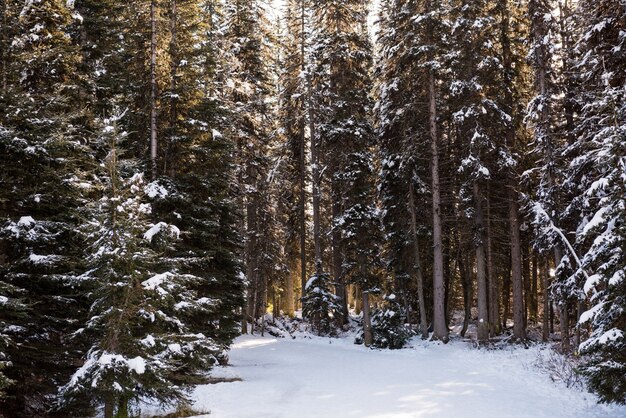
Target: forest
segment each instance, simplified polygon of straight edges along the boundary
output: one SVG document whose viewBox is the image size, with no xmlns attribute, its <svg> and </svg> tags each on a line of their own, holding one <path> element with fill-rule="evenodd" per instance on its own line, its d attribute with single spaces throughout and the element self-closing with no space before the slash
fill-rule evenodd
<svg viewBox="0 0 626 418">
<path fill-rule="evenodd" d="M 232 343 L 295 334 L 337 345 L 347 338 L 372 350 L 405 349 L 411 341 L 434 352 L 464 343 L 478 357 L 505 347 L 547 347 L 566 363 L 601 404 L 626 404 L 626 0 L 0 0 L 0 417 L 131 417 L 145 399 L 182 410 L 189 407 L 189 394 L 228 362 Z"/>
</svg>

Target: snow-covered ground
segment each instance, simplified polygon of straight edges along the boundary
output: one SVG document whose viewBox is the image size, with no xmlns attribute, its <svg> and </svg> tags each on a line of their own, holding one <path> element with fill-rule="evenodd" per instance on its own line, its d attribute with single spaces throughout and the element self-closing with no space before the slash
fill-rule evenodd
<svg viewBox="0 0 626 418">
<path fill-rule="evenodd" d="M 193 394 L 196 410 L 210 412 L 210 417 L 224 418 L 335 417 L 445 417 L 512 418 L 533 417 L 566 418 L 626 417 L 626 407 L 599 405 L 593 395 L 576 389 L 569 389 L 533 367 L 541 348 L 508 348 L 501 350 L 477 350 L 458 340 L 445 345 L 413 340 L 413 347 L 401 350 L 371 350 L 352 344 L 352 339 L 299 338 L 295 340 L 243 335 L 235 343 L 230 354 L 231 366 L 215 370 L 213 376 L 240 377 L 243 381 L 199 386 Z"/>
</svg>

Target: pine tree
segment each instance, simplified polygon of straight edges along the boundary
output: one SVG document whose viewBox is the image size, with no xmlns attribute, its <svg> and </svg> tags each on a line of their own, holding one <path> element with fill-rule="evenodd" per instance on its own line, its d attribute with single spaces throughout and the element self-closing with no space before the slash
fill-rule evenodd
<svg viewBox="0 0 626 418">
<path fill-rule="evenodd" d="M 354 1 L 349 2 L 325 1 L 317 4 L 314 10 L 317 34 L 315 52 L 317 81 L 316 100 L 319 122 L 317 127 L 322 146 L 327 156 L 331 191 L 330 205 L 332 214 L 332 263 L 336 294 L 341 302 L 343 318 L 347 318 L 347 301 L 346 286 L 348 279 L 360 283 L 362 291 L 367 291 L 372 284 L 375 268 L 372 262 L 378 251 L 375 239 L 369 239 L 369 234 L 377 234 L 379 230 L 373 195 L 372 162 L 373 130 L 369 118 L 370 106 L 368 94 L 371 49 L 366 28 L 368 4 Z"/>
<path fill-rule="evenodd" d="M 155 183 L 145 184 L 142 173 L 136 172 L 136 163 L 131 159 L 120 159 L 124 151 L 118 146 L 126 134 L 119 131 L 117 121 L 121 118 L 119 114 L 104 120 L 99 140 L 109 151 L 102 165 L 104 172 L 99 173 L 104 195 L 85 208 L 87 223 L 83 229 L 87 240 L 89 270 L 81 278 L 89 282 L 94 296 L 90 311 L 91 317 L 75 335 L 88 339 L 91 346 L 86 356 L 86 361 L 60 390 L 60 408 L 71 408 L 104 405 L 104 416 L 128 417 L 129 402 L 147 396 L 164 403 L 184 401 L 186 385 L 213 365 L 222 347 L 209 336 L 198 332 L 197 321 L 207 317 L 221 301 L 203 296 L 197 289 L 205 279 L 178 268 L 163 257 L 172 241 L 181 238 L 179 227 L 164 222 L 152 223 L 149 218 L 152 208 L 145 200 L 145 194 L 154 194 Z"/>
<path fill-rule="evenodd" d="M 583 290 L 592 306 L 581 318 L 580 323 L 591 322 L 591 336 L 580 345 L 581 352 L 587 355 L 582 370 L 589 379 L 590 386 L 604 402 L 626 403 L 626 388 L 623 377 L 626 364 L 626 249 L 626 148 L 625 62 L 624 56 L 626 21 L 626 7 L 623 3 L 583 1 L 579 4 L 583 29 L 578 46 L 581 51 L 581 59 L 578 65 L 582 68 L 585 104 L 582 110 L 578 140 L 571 146 L 580 157 L 572 160 L 568 171 L 578 193 L 571 206 L 582 209 L 582 220 L 577 229 L 577 245 L 583 255 L 581 268 L 591 273 L 584 284 Z"/>
<path fill-rule="evenodd" d="M 0 94 L 0 186 L 0 274 L 4 300 L 1 310 L 3 361 L 7 361 L 6 376 L 21 384 L 10 387 L 1 407 L 2 412 L 15 416 L 30 416 L 43 414 L 47 406 L 47 397 L 56 390 L 55 383 L 71 373 L 71 363 L 82 355 L 80 346 L 67 346 L 66 335 L 74 330 L 85 312 L 85 302 L 81 297 L 81 281 L 79 277 L 82 263 L 75 229 L 78 224 L 75 210 L 82 202 L 83 190 L 89 184 L 84 182 L 84 172 L 89 166 L 90 150 L 84 146 L 89 137 L 86 120 L 89 114 L 75 105 L 86 82 L 79 71 L 80 52 L 69 37 L 71 24 L 79 17 L 61 0 L 44 2 L 3 2 L 3 56 L 3 85 Z"/>
</svg>

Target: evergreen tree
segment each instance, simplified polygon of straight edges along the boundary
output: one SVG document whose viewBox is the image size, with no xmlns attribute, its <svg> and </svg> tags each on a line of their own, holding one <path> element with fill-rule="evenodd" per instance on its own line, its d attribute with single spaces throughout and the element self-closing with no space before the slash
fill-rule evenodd
<svg viewBox="0 0 626 418">
<path fill-rule="evenodd" d="M 580 345 L 581 352 L 588 354 L 582 371 L 589 377 L 590 387 L 606 402 L 626 403 L 626 387 L 623 377 L 626 364 L 626 262 L 626 166 L 626 143 L 625 62 L 624 56 L 626 21 L 626 7 L 623 3 L 583 1 L 580 5 L 583 29 L 579 43 L 584 91 L 585 105 L 582 110 L 578 139 L 572 146 L 580 157 L 573 160 L 568 169 L 570 178 L 576 185 L 577 197 L 572 201 L 570 210 L 581 210 L 583 218 L 577 229 L 577 245 L 583 255 L 581 268 L 591 273 L 582 287 L 592 306 L 584 315 L 580 322 L 591 322 L 591 336 Z"/>
<path fill-rule="evenodd" d="M 73 21 L 79 17 L 61 0 L 42 2 L 3 2 L 3 57 L 3 85 L 0 94 L 0 219 L 0 280 L 4 298 L 1 310 L 3 361 L 7 361 L 6 376 L 20 384 L 10 387 L 1 407 L 2 412 L 14 416 L 30 416 L 43 414 L 48 405 L 48 396 L 56 391 L 56 384 L 71 372 L 71 363 L 81 356 L 81 346 L 67 346 L 66 335 L 75 329 L 86 308 L 81 295 L 81 257 L 75 230 L 78 223 L 75 210 L 82 202 L 82 191 L 90 185 L 84 181 L 84 170 L 90 168 L 87 127 L 87 113 L 75 104 L 86 81 L 77 70 L 80 60 L 80 50 L 72 43 L 69 33 Z"/>
</svg>

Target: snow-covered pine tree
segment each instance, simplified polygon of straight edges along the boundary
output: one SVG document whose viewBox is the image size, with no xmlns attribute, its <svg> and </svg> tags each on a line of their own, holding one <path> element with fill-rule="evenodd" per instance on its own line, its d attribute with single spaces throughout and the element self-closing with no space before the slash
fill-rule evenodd
<svg viewBox="0 0 626 418">
<path fill-rule="evenodd" d="M 341 314 L 341 305 L 338 297 L 330 291 L 329 283 L 331 279 L 326 275 L 313 275 L 305 285 L 305 295 L 303 299 L 302 311 L 303 317 L 308 319 L 311 324 L 314 331 L 321 335 L 333 335 L 336 330 L 336 326 L 337 322 L 336 317 Z"/>
<path fill-rule="evenodd" d="M 84 171 L 88 166 L 90 152 L 84 145 L 88 137 L 84 130 L 86 114 L 84 108 L 75 106 L 85 82 L 79 71 L 80 51 L 71 41 L 69 29 L 76 17 L 64 0 L 41 2 L 3 2 L 2 43 L 4 61 L 0 97 L 0 238 L 0 285 L 3 301 L 0 311 L 3 361 L 8 361 L 5 375 L 20 384 L 8 388 L 8 396 L 1 401 L 0 414 L 15 416 L 37 416 L 44 413 L 48 405 L 48 396 L 56 391 L 56 382 L 71 374 L 71 363 L 81 356 L 80 346 L 67 346 L 65 335 L 75 329 L 87 306 L 81 301 L 80 250 L 75 232 L 78 222 L 75 210 L 81 203 L 82 188 L 89 186 L 84 181 Z"/>
<path fill-rule="evenodd" d="M 469 3 L 455 0 L 452 12 L 453 24 L 451 41 L 453 50 L 451 54 L 453 72 L 450 84 L 450 105 L 453 111 L 455 129 L 462 145 L 464 156 L 459 169 L 463 177 L 463 185 L 460 193 L 466 210 L 465 214 L 473 219 L 477 280 L 478 320 L 478 339 L 484 341 L 488 339 L 490 328 L 490 319 L 488 301 L 489 284 L 488 279 L 488 262 L 490 258 L 489 233 L 489 185 L 494 173 L 494 163 L 497 159 L 497 139 L 505 137 L 504 128 L 511 118 L 500 105 L 498 101 L 502 70 L 499 49 L 500 29 L 497 17 L 492 12 L 490 2 L 482 0 Z"/>
<path fill-rule="evenodd" d="M 371 50 L 367 29 L 368 2 L 327 0 L 316 4 L 314 10 L 314 18 L 316 33 L 315 63 L 317 67 L 316 73 L 322 77 L 317 80 L 316 101 L 319 119 L 318 132 L 323 148 L 327 154 L 331 193 L 332 228 L 331 232 L 333 277 L 336 292 L 342 307 L 342 316 L 347 319 L 347 281 L 360 277 L 367 281 L 373 277 L 378 250 L 375 239 L 370 239 L 370 234 L 378 234 L 379 228 L 374 201 L 373 167 L 372 163 L 373 131 L 369 117 L 371 106 L 369 97 Z"/>
<path fill-rule="evenodd" d="M 152 209 L 144 195 L 154 193 L 155 183 L 146 184 L 133 159 L 122 159 L 123 149 L 118 146 L 127 134 L 120 131 L 118 122 L 122 115 L 117 114 L 103 122 L 99 141 L 108 152 L 97 175 L 102 185 L 102 198 L 94 200 L 83 209 L 86 223 L 83 229 L 86 239 L 88 270 L 82 277 L 93 290 L 90 318 L 73 336 L 79 340 L 83 337 L 90 345 L 84 363 L 60 390 L 58 407 L 69 409 L 104 406 L 104 417 L 128 416 L 129 403 L 145 396 L 164 403 L 185 401 L 186 383 L 210 369 L 222 349 L 208 334 L 200 333 L 195 325 L 199 318 L 207 318 L 219 302 L 201 295 L 196 289 L 206 280 L 202 277 L 182 271 L 162 258 L 173 240 L 180 239 L 180 231 L 176 226 L 163 222 L 151 223 L 149 217 Z"/>
<path fill-rule="evenodd" d="M 271 72 L 273 37 L 271 33 L 266 4 L 259 0 L 245 2 L 229 0 L 225 7 L 226 34 L 229 47 L 230 78 L 225 81 L 233 106 L 230 122 L 233 139 L 237 146 L 239 205 L 244 214 L 244 220 L 240 229 L 245 238 L 245 255 L 246 275 L 248 283 L 245 319 L 255 320 L 263 315 L 267 306 L 268 285 L 271 277 L 267 277 L 267 258 L 271 254 L 264 255 L 257 249 L 266 248 L 273 243 L 263 242 L 264 239 L 271 239 L 274 225 L 263 221 L 268 219 L 271 179 L 270 144 L 274 121 L 270 97 L 274 87 Z"/>
<path fill-rule="evenodd" d="M 310 8 L 308 0 L 291 0 L 286 3 L 284 14 L 284 26 L 281 42 L 281 59 L 284 64 L 280 77 L 279 130 L 284 139 L 281 152 L 283 159 L 277 181 L 285 182 L 279 197 L 280 210 L 283 215 L 286 235 L 285 246 L 285 256 L 289 263 L 289 273 L 286 279 L 283 306 L 286 315 L 294 315 L 294 283 L 299 277 L 302 293 L 306 283 L 307 254 L 306 203 L 308 196 L 306 186 L 308 179 L 307 152 L 307 115 L 308 97 L 306 72 L 309 56 L 309 42 Z"/>
<path fill-rule="evenodd" d="M 415 4 L 402 1 L 389 0 L 381 3 L 380 30 L 378 34 L 379 58 L 376 67 L 376 104 L 375 109 L 380 167 L 378 178 L 378 189 L 382 212 L 381 216 L 384 232 L 383 259 L 389 272 L 394 278 L 394 286 L 397 290 L 407 313 L 413 300 L 411 282 L 417 283 L 422 272 L 416 269 L 415 254 L 411 229 L 411 218 L 407 210 L 407 196 L 410 190 L 409 183 L 416 176 L 422 177 L 426 174 L 420 165 L 415 164 L 416 145 L 412 140 L 421 129 L 420 123 L 425 121 L 424 109 L 416 106 L 421 92 L 420 83 L 413 82 L 417 79 L 413 44 L 414 34 L 411 18 L 416 15 Z"/>
<path fill-rule="evenodd" d="M 588 377 L 590 386 L 604 402 L 626 403 L 626 383 L 623 378 L 626 367 L 626 96 L 626 3 L 611 1 L 582 1 L 579 5 L 582 33 L 578 46 L 581 58 L 578 64 L 582 70 L 584 100 L 577 140 L 571 147 L 578 157 L 573 159 L 568 170 L 569 177 L 576 186 L 577 194 L 571 205 L 582 212 L 582 220 L 577 229 L 576 245 L 582 255 L 582 266 L 589 274 L 582 289 L 588 298 L 590 309 L 581 316 L 580 324 L 590 323 L 590 337 L 580 345 L 580 351 L 586 355 L 582 371 Z"/>
</svg>

